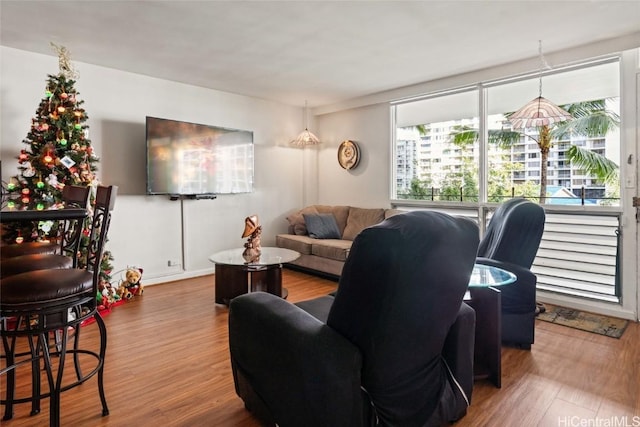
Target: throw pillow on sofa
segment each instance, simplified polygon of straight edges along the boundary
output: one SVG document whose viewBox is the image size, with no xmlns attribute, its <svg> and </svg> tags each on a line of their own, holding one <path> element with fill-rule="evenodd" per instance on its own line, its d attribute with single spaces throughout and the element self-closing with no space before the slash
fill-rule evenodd
<svg viewBox="0 0 640 427">
<path fill-rule="evenodd" d="M 308 235 L 304 217 L 303 214 L 318 214 L 318 212 L 314 206 L 308 206 L 297 212 L 290 215 L 286 218 L 289 222 L 290 228 L 290 233 L 297 235 Z"/>
<path fill-rule="evenodd" d="M 303 214 L 304 219 L 309 236 L 318 239 L 339 239 L 341 238 L 339 229 L 335 217 L 331 214 Z"/>
<path fill-rule="evenodd" d="M 343 239 L 353 241 L 358 234 L 364 229 L 374 225 L 384 220 L 384 209 L 350 207 L 346 226 L 342 236 Z"/>
</svg>

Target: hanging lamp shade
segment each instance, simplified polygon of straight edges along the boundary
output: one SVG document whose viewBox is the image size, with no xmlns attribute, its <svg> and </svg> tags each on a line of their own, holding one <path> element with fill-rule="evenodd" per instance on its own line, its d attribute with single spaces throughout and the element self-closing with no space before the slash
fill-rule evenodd
<svg viewBox="0 0 640 427">
<path fill-rule="evenodd" d="M 315 135 L 306 128 L 300 133 L 295 139 L 291 141 L 291 144 L 295 146 L 300 146 L 315 145 L 320 143 L 320 142 L 316 135 Z"/>
<path fill-rule="evenodd" d="M 573 119 L 572 115 L 565 110 L 543 97 L 539 96 L 528 103 L 512 114 L 509 119 L 514 129 L 520 129 L 545 126 L 549 126 L 556 123 Z"/>
<path fill-rule="evenodd" d="M 305 107 L 304 111 L 305 115 L 305 128 L 295 139 L 291 141 L 291 144 L 298 147 L 302 147 L 310 145 L 315 145 L 320 143 L 320 142 L 316 135 L 309 131 L 307 126 L 308 118 L 308 113 L 307 102 L 305 99 Z"/>
<path fill-rule="evenodd" d="M 542 41 L 539 39 L 539 56 L 540 60 L 539 83 L 539 96 L 526 104 L 518 110 L 508 117 L 514 129 L 521 129 L 537 127 L 548 126 L 565 121 L 570 120 L 574 117 L 565 110 L 555 104 L 542 96 L 542 76 L 543 68 L 550 68 L 543 56 L 542 51 Z"/>
</svg>

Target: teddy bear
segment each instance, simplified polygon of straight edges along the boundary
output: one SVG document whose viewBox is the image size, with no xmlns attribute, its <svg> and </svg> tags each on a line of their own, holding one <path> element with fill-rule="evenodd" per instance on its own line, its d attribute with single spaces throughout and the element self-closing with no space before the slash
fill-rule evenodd
<svg viewBox="0 0 640 427">
<path fill-rule="evenodd" d="M 116 292 L 120 299 L 125 300 L 129 299 L 133 297 L 133 295 L 129 290 L 126 285 L 127 281 L 122 281 L 119 286 Z"/>
<path fill-rule="evenodd" d="M 144 291 L 144 287 L 141 281 L 143 270 L 142 268 L 131 267 L 126 269 L 124 284 L 131 296 L 142 295 Z"/>
</svg>

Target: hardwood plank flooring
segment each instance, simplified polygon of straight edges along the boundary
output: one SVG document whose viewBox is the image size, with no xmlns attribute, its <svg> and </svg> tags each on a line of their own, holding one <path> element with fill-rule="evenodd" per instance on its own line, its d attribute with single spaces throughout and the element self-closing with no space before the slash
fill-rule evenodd
<svg viewBox="0 0 640 427">
<path fill-rule="evenodd" d="M 260 425 L 244 408 L 242 401 L 235 394 L 228 353 L 227 308 L 214 304 L 214 284 L 213 275 L 145 287 L 145 294 L 115 308 L 105 319 L 109 333 L 105 377 L 105 388 L 111 414 L 102 418 L 95 377 L 77 388 L 62 393 L 62 426 L 232 426 L 251 427 Z M 476 382 L 471 407 L 457 426 L 569 426 L 572 420 L 621 419 L 626 416 L 630 425 L 640 425 L 640 326 L 635 323 L 630 325 L 619 340 L 538 321 L 535 342 L 531 351 L 503 347 L 502 388 L 498 389 L 486 381 Z M 285 269 L 283 276 L 284 285 L 289 291 L 289 300 L 295 302 L 319 296 L 335 290 L 336 282 Z M 30 404 L 16 405 L 14 419 L 0 423 L 4 427 L 40 426 L 48 424 L 48 400 L 43 400 L 41 414 L 29 416 Z M 29 386 L 28 369 L 19 370 L 19 391 L 26 395 Z M 83 342 L 96 343 L 95 325 L 82 328 Z M 4 398 L 4 375 L 0 387 Z M 72 375 L 72 369 L 66 369 L 66 374 Z"/>
</svg>

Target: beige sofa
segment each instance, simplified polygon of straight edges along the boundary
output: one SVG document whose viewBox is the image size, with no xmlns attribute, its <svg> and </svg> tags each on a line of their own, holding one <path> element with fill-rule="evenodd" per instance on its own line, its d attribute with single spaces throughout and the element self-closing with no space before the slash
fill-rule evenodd
<svg viewBox="0 0 640 427">
<path fill-rule="evenodd" d="M 349 253 L 352 242 L 357 234 L 365 228 L 376 224 L 393 215 L 403 211 L 394 209 L 372 208 L 361 208 L 344 206 L 311 205 L 287 217 L 289 224 L 289 229 L 287 234 L 276 235 L 276 246 L 294 250 L 302 254 L 297 260 L 289 264 L 296 267 L 313 272 L 336 277 L 341 275 L 343 265 Z M 323 216 L 327 214 L 333 215 L 338 230 L 339 238 L 315 238 L 310 236 L 304 216 Z"/>
</svg>

